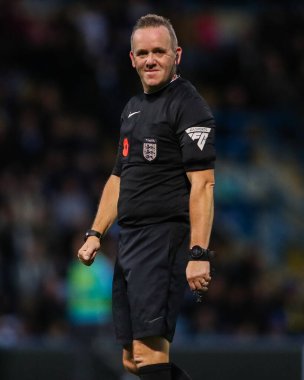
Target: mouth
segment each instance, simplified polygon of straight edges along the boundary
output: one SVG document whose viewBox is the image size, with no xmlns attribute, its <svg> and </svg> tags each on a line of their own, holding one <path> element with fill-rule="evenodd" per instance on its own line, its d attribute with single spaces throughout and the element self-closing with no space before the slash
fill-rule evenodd
<svg viewBox="0 0 304 380">
<path fill-rule="evenodd" d="M 157 74 L 158 76 L 159 70 L 145 70 L 145 76 L 148 77 L 155 77 Z"/>
</svg>

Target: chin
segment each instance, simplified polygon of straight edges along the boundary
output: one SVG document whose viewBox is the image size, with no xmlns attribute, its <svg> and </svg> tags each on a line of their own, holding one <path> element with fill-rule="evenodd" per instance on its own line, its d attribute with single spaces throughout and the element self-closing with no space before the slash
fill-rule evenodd
<svg viewBox="0 0 304 380">
<path fill-rule="evenodd" d="M 150 81 L 152 82 L 148 81 L 150 82 L 145 82 L 144 87 L 145 88 L 149 91 L 150 90 L 152 90 L 156 88 L 160 87 L 160 82 L 156 82 L 152 81 L 154 82 Z"/>
<path fill-rule="evenodd" d="M 147 81 L 146 83 L 145 81 L 145 85 L 148 87 L 156 87 L 161 85 L 161 82 L 159 81 Z"/>
</svg>

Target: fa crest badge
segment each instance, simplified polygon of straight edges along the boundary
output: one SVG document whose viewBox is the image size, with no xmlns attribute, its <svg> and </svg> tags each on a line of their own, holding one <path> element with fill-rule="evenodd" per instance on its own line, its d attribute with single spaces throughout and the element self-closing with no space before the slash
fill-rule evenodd
<svg viewBox="0 0 304 380">
<path fill-rule="evenodd" d="M 157 140 L 153 138 L 146 138 L 144 139 L 143 148 L 143 154 L 144 158 L 148 161 L 153 161 L 157 156 Z"/>
</svg>

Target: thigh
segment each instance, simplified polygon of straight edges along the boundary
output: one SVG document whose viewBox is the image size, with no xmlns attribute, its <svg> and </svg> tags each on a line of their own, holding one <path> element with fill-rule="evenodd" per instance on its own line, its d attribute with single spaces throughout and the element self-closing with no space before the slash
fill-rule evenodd
<svg viewBox="0 0 304 380">
<path fill-rule="evenodd" d="M 119 254 L 119 261 L 124 273 L 126 283 L 133 339 L 139 339 L 154 336 L 161 336 L 170 341 L 173 339 L 177 316 L 183 297 L 186 281 L 185 273 L 189 236 L 189 227 L 175 222 L 156 225 L 146 226 L 137 230 L 133 229 L 121 235 L 121 248 Z"/>
<path fill-rule="evenodd" d="M 118 341 L 121 345 L 126 346 L 132 347 L 133 334 L 132 330 L 132 326 L 130 314 L 130 308 L 127 291 L 127 284 L 124 276 L 123 271 L 117 259 L 116 261 L 114 271 L 113 279 L 112 296 L 112 309 L 113 321 L 116 337 Z"/>
</svg>

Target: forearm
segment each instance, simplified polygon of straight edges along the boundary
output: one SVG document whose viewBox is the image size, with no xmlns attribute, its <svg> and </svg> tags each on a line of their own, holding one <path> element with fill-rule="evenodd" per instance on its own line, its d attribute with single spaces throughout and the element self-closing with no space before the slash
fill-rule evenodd
<svg viewBox="0 0 304 380">
<path fill-rule="evenodd" d="M 207 188 L 200 192 L 194 192 L 190 198 L 190 215 L 191 231 L 190 246 L 198 245 L 204 248 L 208 247 L 210 238 L 213 220 L 214 212 L 213 192 L 211 188 Z"/>
<path fill-rule="evenodd" d="M 198 245 L 204 248 L 208 248 L 211 233 L 214 215 L 214 180 L 213 171 L 208 171 L 201 176 L 191 177 L 191 188 L 189 205 L 190 215 L 191 234 L 190 239 L 190 247 Z"/>
<path fill-rule="evenodd" d="M 105 234 L 114 222 L 117 216 L 117 206 L 119 194 L 120 182 L 120 178 L 114 175 L 111 175 L 108 180 L 103 190 L 102 194 L 96 215 L 93 223 L 92 228 L 93 229 L 100 232 L 100 233 Z"/>
</svg>

